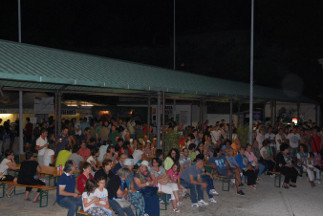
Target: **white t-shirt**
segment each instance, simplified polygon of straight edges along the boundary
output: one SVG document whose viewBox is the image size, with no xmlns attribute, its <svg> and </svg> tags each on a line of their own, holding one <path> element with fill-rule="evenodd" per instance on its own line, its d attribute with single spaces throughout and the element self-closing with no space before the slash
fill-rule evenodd
<svg viewBox="0 0 323 216">
<path fill-rule="evenodd" d="M 265 139 L 269 139 L 270 141 L 270 146 L 275 146 L 275 134 L 271 133 L 272 134 L 267 133 L 266 135 L 265 133 Z"/>
<path fill-rule="evenodd" d="M 289 140 L 290 145 L 292 148 L 296 148 L 298 147 L 298 143 L 300 140 L 300 135 L 296 133 L 297 134 L 291 133 L 289 133 L 286 138 Z"/>
<path fill-rule="evenodd" d="M 50 149 L 47 148 L 44 153 L 43 158 L 43 165 L 46 166 L 50 166 L 48 165 L 52 162 L 51 159 L 51 155 L 52 157 L 55 153 L 54 150 Z"/>
<path fill-rule="evenodd" d="M 265 135 L 263 135 L 259 133 L 256 138 L 257 141 L 259 145 L 259 149 L 263 146 L 263 142 L 265 139 Z"/>
<path fill-rule="evenodd" d="M 78 122 L 77 121 L 74 125 L 75 131 L 75 135 L 77 135 L 81 136 L 82 134 L 81 124 Z"/>
<path fill-rule="evenodd" d="M 276 144 L 276 149 L 280 151 L 280 146 L 283 142 L 283 138 L 280 134 L 276 134 L 275 140 Z M 279 141 L 280 139 L 281 143 L 280 145 Z"/>
<path fill-rule="evenodd" d="M 7 175 L 7 171 L 9 168 L 10 167 L 6 164 L 9 162 L 10 162 L 10 160 L 6 158 L 4 158 L 0 164 L 0 177 L 4 176 L 2 175 Z"/>
<path fill-rule="evenodd" d="M 103 191 L 100 191 L 99 188 L 97 188 L 94 193 L 94 196 L 98 197 L 100 199 L 99 203 L 103 205 L 106 205 L 106 199 L 108 195 L 108 192 L 106 188 L 103 188 Z"/>
<path fill-rule="evenodd" d="M 211 134 L 212 142 L 215 143 L 216 143 L 219 138 L 221 135 L 222 134 L 218 131 L 211 131 L 210 134 Z"/>
<path fill-rule="evenodd" d="M 95 203 L 93 203 L 87 207 L 84 206 L 84 198 L 88 199 L 87 200 L 87 202 L 88 202 L 92 201 L 95 197 L 94 193 L 90 193 L 89 196 L 87 192 L 83 192 L 82 197 L 83 209 L 86 213 L 90 208 L 95 207 L 96 207 Z"/>
<path fill-rule="evenodd" d="M 36 146 L 37 144 L 40 148 L 41 147 L 47 144 L 48 143 L 47 138 L 46 136 L 45 139 L 44 139 L 40 137 L 36 140 Z M 40 150 L 38 150 L 38 154 L 39 156 L 43 156 L 47 147 L 44 148 Z"/>
<path fill-rule="evenodd" d="M 99 149 L 99 152 L 98 161 L 102 162 L 105 154 L 108 147 L 108 145 L 101 145 Z"/>
</svg>

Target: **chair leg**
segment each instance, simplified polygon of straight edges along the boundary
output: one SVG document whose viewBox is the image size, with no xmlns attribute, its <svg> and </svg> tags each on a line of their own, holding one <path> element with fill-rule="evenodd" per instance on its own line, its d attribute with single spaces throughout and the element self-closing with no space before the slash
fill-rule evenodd
<svg viewBox="0 0 323 216">
<path fill-rule="evenodd" d="M 48 205 L 48 190 L 41 190 L 40 193 L 40 203 L 39 207 L 41 208 L 43 207 L 47 207 Z M 46 198 L 46 201 L 44 205 L 43 204 L 43 198 Z"/>
<path fill-rule="evenodd" d="M 5 195 L 5 190 L 6 192 L 5 188 L 6 184 L 2 183 L 1 183 L 0 187 L 2 188 L 2 192 L 0 198 L 3 198 Z"/>
</svg>

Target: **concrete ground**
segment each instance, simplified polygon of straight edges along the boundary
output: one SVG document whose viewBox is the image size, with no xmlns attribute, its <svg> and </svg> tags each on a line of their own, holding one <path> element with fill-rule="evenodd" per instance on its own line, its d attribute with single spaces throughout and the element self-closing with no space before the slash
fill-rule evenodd
<svg viewBox="0 0 323 216">
<path fill-rule="evenodd" d="M 288 189 L 274 187 L 274 179 L 267 176 L 262 176 L 262 179 L 257 186 L 257 190 L 252 190 L 245 186 L 244 192 L 247 194 L 244 197 L 236 195 L 235 189 L 225 192 L 221 191 L 221 185 L 219 181 L 215 181 L 215 186 L 220 195 L 215 198 L 218 204 L 211 204 L 207 207 L 193 208 L 189 199 L 184 199 L 184 203 L 180 208 L 182 213 L 174 213 L 170 204 L 167 211 L 161 210 L 161 216 L 177 215 L 180 216 L 196 216 L 200 215 L 206 216 L 210 215 L 227 216 L 236 216 L 234 215 L 244 216 L 321 216 L 323 211 L 323 184 L 312 188 L 305 177 L 298 178 L 297 187 Z M 39 204 L 24 201 L 24 195 L 20 195 L 9 198 L 4 198 L 0 199 L 0 216 L 19 216 L 21 215 L 32 216 L 45 215 L 50 216 L 67 214 L 67 210 L 57 205 L 53 205 L 55 198 L 55 191 L 51 191 L 49 195 L 49 206 L 44 208 L 39 208 Z M 18 191 L 24 191 L 24 188 L 19 188 Z"/>
</svg>

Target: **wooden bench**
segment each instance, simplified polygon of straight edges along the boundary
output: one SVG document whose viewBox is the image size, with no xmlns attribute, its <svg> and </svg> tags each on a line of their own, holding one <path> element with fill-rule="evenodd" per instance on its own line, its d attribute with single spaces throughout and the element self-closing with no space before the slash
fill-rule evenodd
<svg viewBox="0 0 323 216">
<path fill-rule="evenodd" d="M 83 215 L 89 216 L 89 214 L 85 212 L 83 211 L 85 210 L 79 210 L 78 212 L 77 210 L 76 216 Z M 110 207 L 109 209 L 113 211 L 114 210 Z"/>
<path fill-rule="evenodd" d="M 274 186 L 280 188 L 281 186 L 281 173 L 280 172 L 268 171 L 267 172 L 267 173 L 272 174 L 274 174 L 275 175 Z"/>
<path fill-rule="evenodd" d="M 230 185 L 231 179 L 226 177 L 227 176 L 216 176 L 222 183 L 222 191 L 230 191 Z M 226 184 L 226 188 L 225 186 Z"/>
<path fill-rule="evenodd" d="M 163 200 L 164 204 L 164 208 L 160 208 L 160 210 L 167 210 L 167 194 L 161 191 L 158 191 L 157 193 L 160 199 Z"/>
<path fill-rule="evenodd" d="M 3 198 L 5 195 L 6 190 L 5 189 L 5 185 L 14 185 L 16 186 L 13 190 L 14 195 L 18 195 L 23 194 L 26 192 L 21 193 L 17 193 L 16 191 L 16 187 L 18 186 L 23 187 L 28 187 L 40 189 L 40 198 L 39 207 L 47 207 L 48 205 L 48 191 L 51 190 L 56 190 L 56 187 L 39 185 L 28 185 L 20 184 L 10 181 L 4 181 L 0 182 L 0 187 L 2 188 L 2 192 L 0 198 Z M 44 198 L 46 198 L 46 200 L 45 204 L 43 203 L 45 200 L 43 201 Z"/>
</svg>

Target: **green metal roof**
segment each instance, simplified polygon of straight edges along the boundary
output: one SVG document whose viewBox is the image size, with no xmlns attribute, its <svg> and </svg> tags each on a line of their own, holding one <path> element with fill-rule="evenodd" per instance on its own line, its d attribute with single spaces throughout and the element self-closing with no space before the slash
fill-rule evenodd
<svg viewBox="0 0 323 216">
<path fill-rule="evenodd" d="M 220 97 L 249 98 L 249 84 L 245 83 L 209 77 L 185 72 L 166 69 L 102 57 L 73 52 L 54 49 L 19 43 L 0 40 L 0 85 L 5 86 L 53 90 L 59 89 L 64 85 L 64 91 L 76 91 L 80 92 L 85 91 L 105 93 L 135 94 L 138 93 L 156 91 L 164 91 L 178 95 L 200 97 Z M 282 91 L 263 87 L 255 86 L 254 93 L 254 98 L 269 99 L 274 99 L 286 101 L 298 101 L 307 102 L 312 101 L 306 98 L 290 98 L 284 95 Z"/>
</svg>

